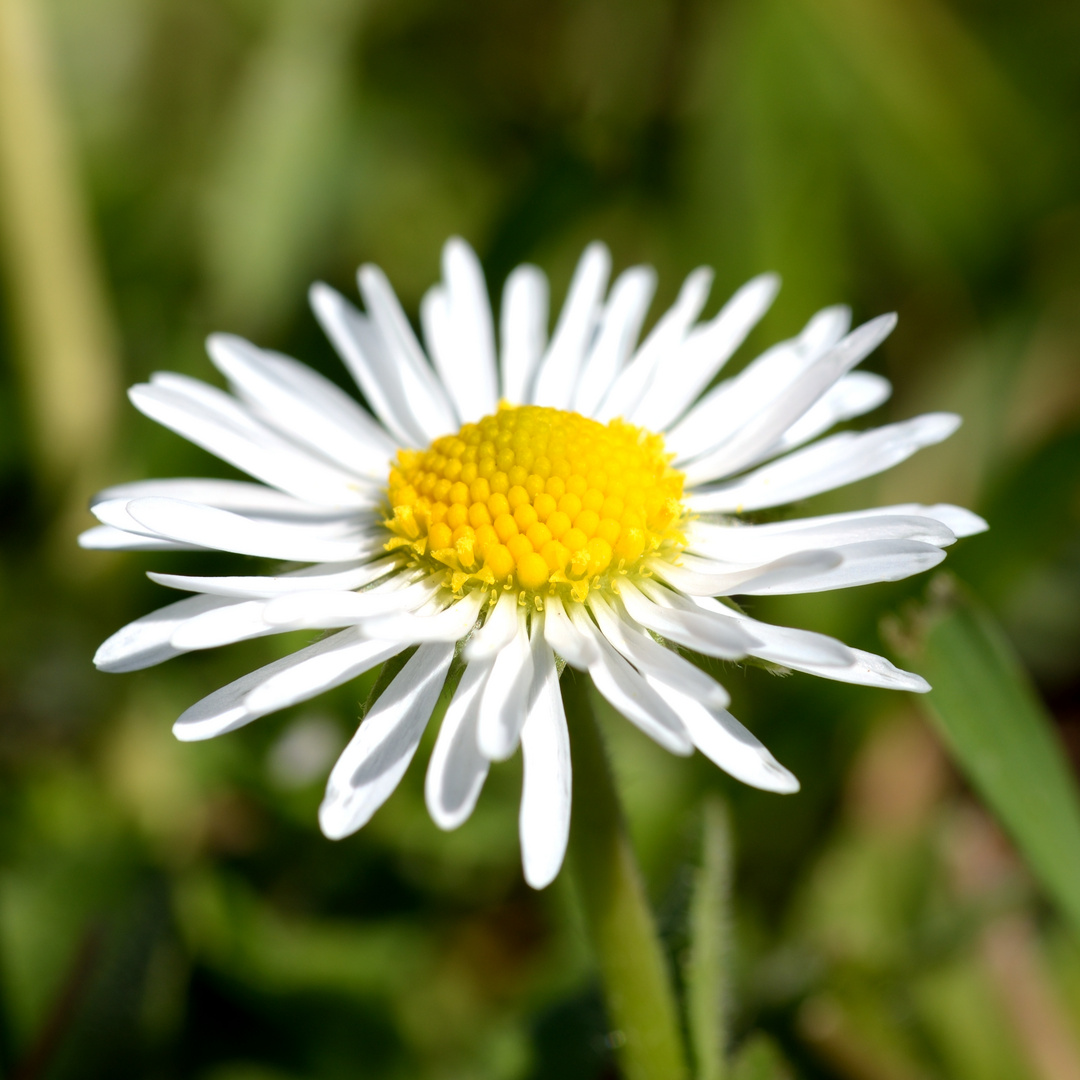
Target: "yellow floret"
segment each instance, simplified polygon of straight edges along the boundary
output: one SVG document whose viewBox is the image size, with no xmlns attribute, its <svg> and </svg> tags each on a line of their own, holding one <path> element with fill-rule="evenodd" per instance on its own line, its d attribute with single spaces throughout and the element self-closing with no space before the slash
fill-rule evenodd
<svg viewBox="0 0 1080 1080">
<path fill-rule="evenodd" d="M 494 519 L 493 526 L 501 541 L 505 543 L 512 537 L 518 534 L 519 530 L 516 522 L 512 516 L 506 513 L 503 513 Z"/>
<path fill-rule="evenodd" d="M 486 566 L 492 573 L 497 580 L 504 579 L 513 572 L 515 565 L 514 559 L 506 546 L 502 544 L 497 544 L 488 548 L 485 553 Z"/>
<path fill-rule="evenodd" d="M 548 518 L 556 510 L 557 506 L 556 500 L 549 493 L 543 492 L 534 497 L 533 506 L 538 518 L 541 522 L 546 522 Z"/>
<path fill-rule="evenodd" d="M 564 511 L 558 510 L 547 517 L 546 524 L 554 537 L 558 539 L 570 529 L 572 524 L 570 517 Z"/>
<path fill-rule="evenodd" d="M 449 547 L 452 541 L 452 530 L 444 523 L 440 522 L 431 526 L 428 533 L 430 546 L 434 549 L 443 549 Z"/>
<path fill-rule="evenodd" d="M 550 571 L 545 559 L 538 553 L 530 553 L 519 562 L 517 568 L 518 579 L 521 586 L 526 589 L 533 590 L 540 590 L 548 581 Z"/>
<path fill-rule="evenodd" d="M 605 425 L 571 412 L 536 406 L 502 407 L 494 414 L 463 426 L 458 433 L 435 440 L 426 450 L 401 450 L 388 478 L 390 551 L 407 545 L 418 565 L 449 567 L 448 586 L 457 591 L 474 581 L 484 588 L 499 584 L 539 595 L 564 587 L 575 600 L 623 574 L 638 572 L 644 558 L 660 550 L 675 556 L 685 543 L 680 530 L 685 520 L 682 474 L 670 466 L 662 438 L 616 419 Z"/>
</svg>

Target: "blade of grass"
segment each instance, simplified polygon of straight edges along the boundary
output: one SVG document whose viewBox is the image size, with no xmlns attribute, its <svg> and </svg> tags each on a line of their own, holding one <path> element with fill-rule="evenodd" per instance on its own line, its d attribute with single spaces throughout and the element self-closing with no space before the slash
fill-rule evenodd
<svg viewBox="0 0 1080 1080">
<path fill-rule="evenodd" d="M 27 0 L 0 0 L 0 253 L 4 261 L 22 376 L 37 455 L 48 480 L 84 486 L 110 447 L 117 404 L 122 400 L 118 356 L 110 306 L 90 229 L 64 110 L 53 69 L 43 6 Z M 76 495 L 81 504 L 88 491 L 80 490 Z"/>
<path fill-rule="evenodd" d="M 989 613 L 952 577 L 942 574 L 932 582 L 930 601 L 913 624 L 914 639 L 908 641 L 910 661 L 934 687 L 922 701 L 958 765 L 1009 833 L 1047 893 L 1080 932 L 1080 792 L 1050 718 L 1000 627 Z"/>
</svg>

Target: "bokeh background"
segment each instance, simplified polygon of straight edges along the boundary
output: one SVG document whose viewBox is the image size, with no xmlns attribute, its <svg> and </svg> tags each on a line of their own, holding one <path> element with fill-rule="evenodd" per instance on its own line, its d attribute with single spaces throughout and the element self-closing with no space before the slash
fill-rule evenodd
<svg viewBox="0 0 1080 1080">
<path fill-rule="evenodd" d="M 89 494 L 106 483 L 165 475 L 229 475 L 225 467 L 134 413 L 122 391 L 162 367 L 217 380 L 201 348 L 207 332 L 224 328 L 301 358 L 345 385 L 345 375 L 305 305 L 307 283 L 322 278 L 351 295 L 358 263 L 379 262 L 414 317 L 448 234 L 475 245 L 494 289 L 522 259 L 548 270 L 556 303 L 587 240 L 604 238 L 619 269 L 641 260 L 658 266 L 660 311 L 699 262 L 718 270 L 710 311 L 750 275 L 775 268 L 785 281 L 778 301 L 740 357 L 795 331 L 818 306 L 846 300 L 859 319 L 897 309 L 900 328 L 867 363 L 896 385 L 875 422 L 946 408 L 965 415 L 961 432 L 889 473 L 799 507 L 811 513 L 905 500 L 962 502 L 989 518 L 991 532 L 959 543 L 947 562 L 1006 630 L 1076 763 L 1080 734 L 1080 7 L 1068 0 L 558 0 L 0 0 L 0 498 L 0 1072 L 10 1078 L 581 1080 L 615 1076 L 599 989 L 568 872 L 541 895 L 522 884 L 516 840 L 519 762 L 496 767 L 470 823 L 443 836 L 423 810 L 424 747 L 399 790 L 359 836 L 331 844 L 315 819 L 328 767 L 356 724 L 369 679 L 205 745 L 174 742 L 171 720 L 209 690 L 296 646 L 295 637 L 247 643 L 124 677 L 94 671 L 94 647 L 123 623 L 172 598 L 142 572 L 224 566 L 208 556 L 86 553 L 74 546 Z M 1066 1080 L 1080 1076 L 1080 940 L 996 826 L 913 697 L 727 665 L 736 712 L 804 782 L 797 797 L 746 790 L 700 759 L 675 759 L 608 714 L 602 717 L 635 843 L 674 967 L 680 967 L 702 799 L 723 799 L 734 827 L 732 1040 L 772 1046 L 754 1075 L 863 1080 Z M 754 612 L 886 652 L 900 639 L 880 622 L 925 597 L 927 579 L 754 604 Z"/>
</svg>

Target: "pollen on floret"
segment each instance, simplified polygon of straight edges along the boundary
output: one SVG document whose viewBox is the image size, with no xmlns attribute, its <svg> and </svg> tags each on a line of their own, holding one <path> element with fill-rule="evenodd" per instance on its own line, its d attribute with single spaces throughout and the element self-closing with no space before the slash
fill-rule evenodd
<svg viewBox="0 0 1080 1080">
<path fill-rule="evenodd" d="M 411 544 L 415 559 L 452 569 L 456 590 L 469 581 L 541 594 L 567 584 L 578 599 L 614 576 L 636 572 L 643 559 L 661 550 L 683 547 L 683 474 L 671 466 L 661 437 L 616 419 L 604 425 L 575 413 L 545 407 L 501 405 L 496 413 L 462 427 L 458 433 L 437 439 L 425 450 L 402 450 L 390 472 L 388 485 L 390 545 Z"/>
</svg>

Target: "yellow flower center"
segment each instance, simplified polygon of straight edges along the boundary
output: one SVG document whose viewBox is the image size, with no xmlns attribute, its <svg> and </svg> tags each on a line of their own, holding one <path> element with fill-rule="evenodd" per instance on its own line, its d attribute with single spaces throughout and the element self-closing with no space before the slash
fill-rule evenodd
<svg viewBox="0 0 1080 1080">
<path fill-rule="evenodd" d="M 572 412 L 537 406 L 502 406 L 497 412 L 434 441 L 426 451 L 401 450 L 389 476 L 388 493 L 392 516 L 385 522 L 394 535 L 386 547 L 406 552 L 416 564 L 451 570 L 448 585 L 457 593 L 469 585 L 515 587 L 538 598 L 563 586 L 578 601 L 616 576 L 636 572 L 646 558 L 658 552 L 675 554 L 686 542 L 680 530 L 684 518 L 682 473 L 671 467 L 661 437 L 616 419 L 605 425 Z"/>
</svg>

